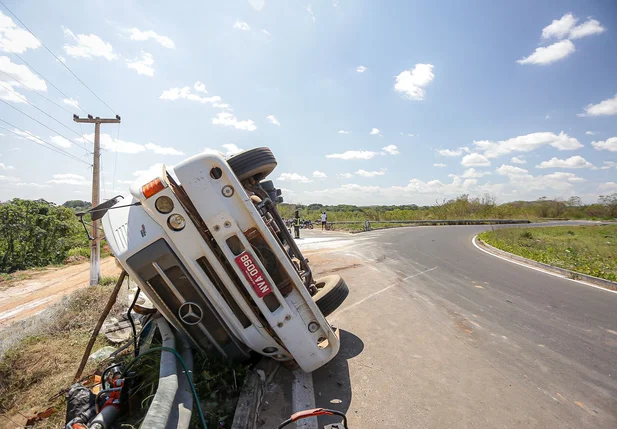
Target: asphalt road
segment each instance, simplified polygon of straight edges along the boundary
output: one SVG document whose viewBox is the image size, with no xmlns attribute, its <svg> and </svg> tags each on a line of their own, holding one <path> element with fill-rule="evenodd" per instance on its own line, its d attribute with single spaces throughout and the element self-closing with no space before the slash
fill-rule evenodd
<svg viewBox="0 0 617 429">
<path fill-rule="evenodd" d="M 487 254 L 472 246 L 472 236 L 488 228 L 480 226 L 443 226 L 395 229 L 359 234 L 346 254 L 359 257 L 383 282 L 368 281 L 369 272 L 347 279 L 353 293 L 334 317 L 338 325 L 355 335 L 351 347 L 357 349 L 347 362 L 335 362 L 330 369 L 315 373 L 316 390 L 328 390 L 328 378 L 340 378 L 341 370 L 349 373 L 348 405 L 344 408 L 362 427 L 376 427 L 381 423 L 407 422 L 406 427 L 566 427 L 617 428 L 617 294 L 523 267 Z M 367 412 L 390 414 L 389 406 L 399 420 L 373 419 Z M 328 405 L 327 401 L 317 397 L 317 406 Z"/>
</svg>

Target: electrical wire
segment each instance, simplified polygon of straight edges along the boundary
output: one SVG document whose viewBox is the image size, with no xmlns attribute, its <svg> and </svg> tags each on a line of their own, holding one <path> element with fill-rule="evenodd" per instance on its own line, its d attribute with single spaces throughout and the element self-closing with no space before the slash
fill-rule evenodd
<svg viewBox="0 0 617 429">
<path fill-rule="evenodd" d="M 4 74 L 6 76 L 10 79 L 15 81 L 32 91 L 35 94 L 41 97 L 55 105 L 69 114 L 73 114 L 74 113 L 70 111 L 54 101 L 47 97 L 41 94 L 36 90 L 26 84 L 18 79 L 1 70 L 0 69 L 0 73 Z"/>
<path fill-rule="evenodd" d="M 65 151 L 51 143 L 46 141 L 31 133 L 27 131 L 17 127 L 10 123 L 0 118 L 0 122 L 1 121 L 18 130 L 25 134 L 28 134 L 31 138 L 27 138 L 11 129 L 1 126 L 0 128 L 12 133 L 22 138 L 26 138 L 34 143 L 49 149 L 62 155 L 66 156 L 75 160 L 83 163 L 91 167 L 91 164 L 76 156 Z"/>
<path fill-rule="evenodd" d="M 125 368 L 122 374 L 122 378 L 125 378 L 129 370 L 138 360 L 147 355 L 156 351 L 166 351 L 172 353 L 177 358 L 181 365 L 187 378 L 194 400 L 195 405 L 197 408 L 201 425 L 203 429 L 207 429 L 207 425 L 205 419 L 196 390 L 195 386 L 194 386 L 191 374 L 188 370 L 185 362 L 179 353 L 175 349 L 168 347 L 154 347 L 143 352 L 138 356 L 130 361 Z"/>
<path fill-rule="evenodd" d="M 116 112 L 104 101 L 87 85 L 62 61 L 32 32 L 5 4 L 0 0 L 0 4 L 20 23 L 21 23 L 26 30 L 41 43 L 44 48 L 52 55 L 84 86 L 103 104 L 112 111 L 115 116 Z"/>
<path fill-rule="evenodd" d="M 19 109 L 18 109 L 7 102 L 3 100 L 0 99 L 0 103 L 1 102 L 7 105 L 13 109 L 21 113 L 49 130 L 62 137 L 69 141 L 71 140 L 69 138 L 48 126 L 31 116 Z M 89 152 L 87 153 L 91 154 L 94 152 Z M 84 149 L 87 151 L 86 147 Z"/>
<path fill-rule="evenodd" d="M 95 143 L 88 139 L 87 139 L 57 119 L 38 107 L 27 100 L 24 96 L 13 90 L 10 86 L 5 86 L 0 80 L 0 86 L 1 86 L 10 91 L 21 98 L 29 105 L 33 107 L 53 120 L 62 126 L 78 136 L 82 139 L 88 141 L 93 144 Z M 84 150 L 88 151 L 84 144 Z M 90 154 L 93 152 L 89 152 Z"/>
<path fill-rule="evenodd" d="M 46 78 L 40 73 L 18 54 L 12 50 L 0 41 L 0 45 L 2 45 L 4 49 L 10 52 L 18 58 L 24 63 L 33 71 L 54 88 L 67 99 L 71 98 L 62 91 L 50 81 Z M 76 107 L 85 113 L 90 114 L 85 110 L 79 106 Z"/>
</svg>

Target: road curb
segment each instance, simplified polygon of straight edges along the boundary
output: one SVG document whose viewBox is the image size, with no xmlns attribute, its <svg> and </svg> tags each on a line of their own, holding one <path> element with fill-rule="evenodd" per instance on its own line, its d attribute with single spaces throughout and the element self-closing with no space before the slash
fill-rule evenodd
<svg viewBox="0 0 617 429">
<path fill-rule="evenodd" d="M 617 282 L 614 282 L 596 277 L 557 267 L 526 258 L 498 249 L 483 241 L 476 235 L 472 240 L 481 248 L 491 254 L 515 261 L 525 265 L 560 275 L 568 279 L 580 281 L 604 288 L 613 291 L 617 291 Z"/>
<path fill-rule="evenodd" d="M 280 363 L 268 358 L 262 358 L 255 367 L 248 372 L 241 390 L 232 424 L 231 429 L 255 429 L 257 426 L 257 422 L 259 415 L 259 411 L 264 395 L 265 388 L 272 380 L 277 371 L 280 367 Z"/>
</svg>

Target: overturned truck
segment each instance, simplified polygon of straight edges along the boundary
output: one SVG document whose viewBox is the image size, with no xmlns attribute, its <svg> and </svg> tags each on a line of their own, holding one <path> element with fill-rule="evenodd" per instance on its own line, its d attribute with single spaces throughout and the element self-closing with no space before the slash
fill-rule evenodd
<svg viewBox="0 0 617 429">
<path fill-rule="evenodd" d="M 186 160 L 169 169 L 164 167 L 132 184 L 130 190 L 133 200 L 129 205 L 127 199 L 119 201 L 101 218 L 106 238 L 119 262 L 161 313 L 176 329 L 185 333 L 197 347 L 230 360 L 243 361 L 255 352 L 298 367 L 307 372 L 317 369 L 332 359 L 339 350 L 339 339 L 336 331 L 325 318 L 340 305 L 348 295 L 347 285 L 338 275 L 315 279 L 306 259 L 289 233 L 276 207 L 283 198 L 272 182 L 264 180 L 277 166 L 275 157 L 267 147 L 248 150 L 227 159 L 217 154 L 202 153 Z"/>
</svg>

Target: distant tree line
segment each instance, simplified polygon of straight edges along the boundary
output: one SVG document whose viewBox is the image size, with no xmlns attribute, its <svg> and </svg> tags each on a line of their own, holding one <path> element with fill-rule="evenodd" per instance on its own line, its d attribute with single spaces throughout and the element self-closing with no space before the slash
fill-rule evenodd
<svg viewBox="0 0 617 429">
<path fill-rule="evenodd" d="M 592 204 L 583 204 L 580 197 L 574 196 L 567 200 L 553 199 L 542 197 L 534 201 L 519 201 L 497 204 L 494 196 L 487 194 L 480 197 L 471 197 L 465 193 L 455 198 L 438 201 L 433 206 L 419 206 L 414 204 L 402 205 L 358 206 L 353 205 L 291 204 L 279 204 L 279 210 L 284 218 L 293 217 L 294 211 L 298 209 L 302 218 L 317 220 L 323 211 L 327 212 L 329 221 L 344 221 L 363 220 L 378 221 L 401 220 L 474 219 L 528 219 L 551 218 L 586 219 L 610 219 L 617 218 L 617 193 L 610 195 L 600 196 L 597 202 Z"/>
</svg>

